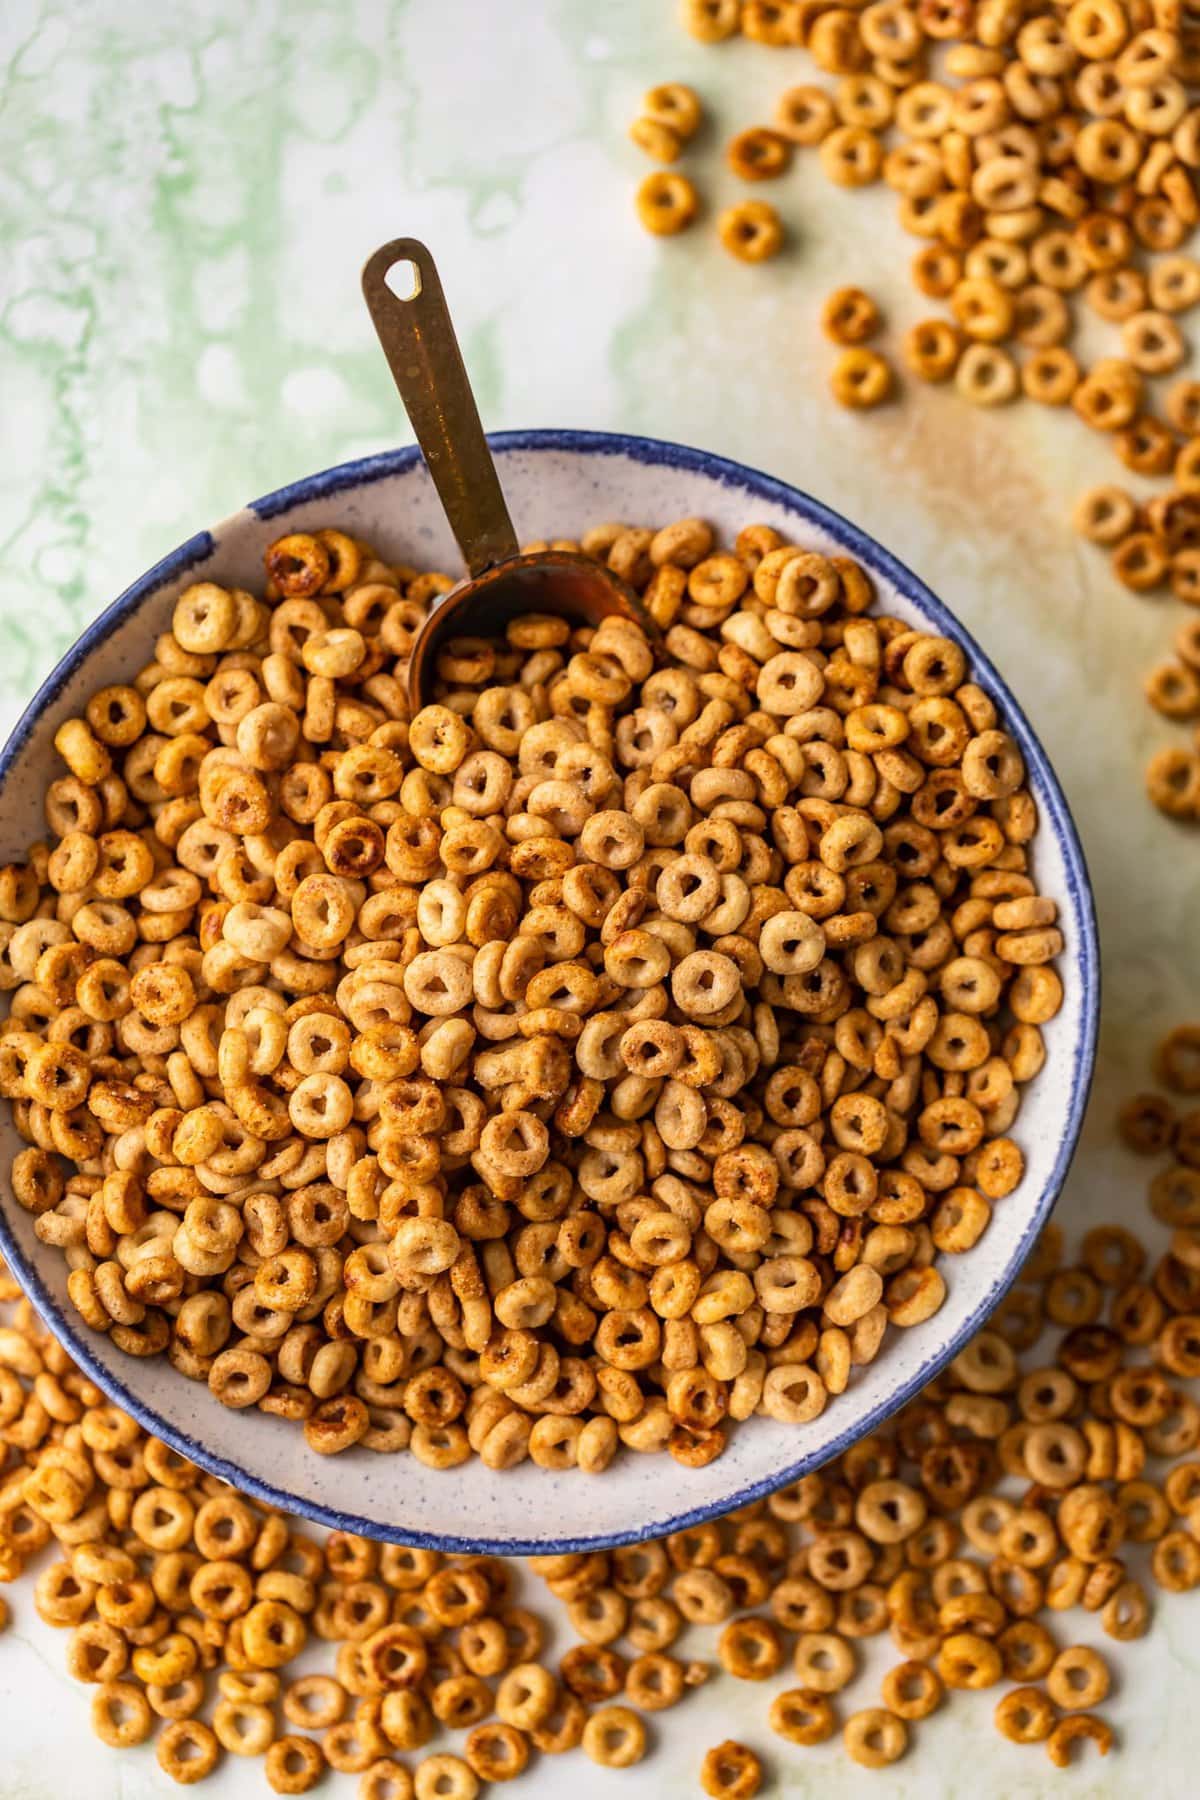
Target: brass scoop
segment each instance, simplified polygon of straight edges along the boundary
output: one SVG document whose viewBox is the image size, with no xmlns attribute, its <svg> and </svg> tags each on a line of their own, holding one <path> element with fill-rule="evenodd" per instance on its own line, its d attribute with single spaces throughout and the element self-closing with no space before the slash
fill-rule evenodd
<svg viewBox="0 0 1200 1800">
<path fill-rule="evenodd" d="M 451 528 L 467 566 L 468 576 L 435 603 L 413 642 L 408 671 L 408 697 L 413 713 L 429 701 L 439 645 L 454 636 L 495 636 L 512 617 L 533 611 L 595 626 L 614 612 L 635 620 L 653 640 L 660 635 L 631 588 L 592 559 L 579 553 L 552 551 L 521 553 L 474 399 L 433 259 L 425 246 L 415 239 L 397 239 L 379 248 L 366 263 L 362 277 L 363 293 L 381 344 Z M 404 299 L 387 283 L 389 272 L 402 263 L 411 267 L 412 290 Z"/>
</svg>

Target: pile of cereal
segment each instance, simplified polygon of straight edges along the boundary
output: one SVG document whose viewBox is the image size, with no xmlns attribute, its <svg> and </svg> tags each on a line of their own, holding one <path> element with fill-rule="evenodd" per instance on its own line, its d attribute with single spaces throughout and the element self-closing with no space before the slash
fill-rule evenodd
<svg viewBox="0 0 1200 1800">
<path fill-rule="evenodd" d="M 654 529 L 602 525 L 581 544 L 641 594 L 648 627 L 611 617 L 593 632 L 544 615 L 513 620 L 503 641 L 452 640 L 438 653 L 436 698 L 409 720 L 402 677 L 414 631 L 449 578 L 390 565 L 338 530 L 288 536 L 267 549 L 265 598 L 203 582 L 184 591 L 152 662 L 57 730 L 65 771 L 46 792 L 48 839 L 0 874 L 8 1021 L 0 1037 L 0 1088 L 28 1145 L 13 1165 L 13 1193 L 70 1263 L 69 1294 L 87 1324 L 136 1357 L 162 1353 L 226 1404 L 299 1420 L 315 1451 L 410 1449 L 424 1464 L 604 1468 L 621 1445 L 700 1467 L 722 1451 L 730 1425 L 756 1413 L 803 1426 L 900 1330 L 929 1319 L 946 1293 L 938 1259 L 969 1250 L 1023 1172 L 1010 1128 L 1061 999 L 1055 899 L 1038 893 L 1028 855 L 1038 824 L 1020 753 L 956 643 L 877 612 L 866 571 L 750 525 L 724 550 L 699 518 Z"/>
<path fill-rule="evenodd" d="M 104 1401 L 22 1303 L 0 1330 L 0 1582 L 37 1571 L 33 1602 L 43 1620 L 70 1630 L 68 1669 L 92 1688 L 94 1729 L 110 1745 L 132 1747 L 156 1732 L 160 1764 L 180 1781 L 200 1780 L 226 1752 L 259 1757 L 276 1792 L 305 1792 L 328 1767 L 360 1776 L 359 1800 L 473 1800 L 480 1783 L 517 1777 L 534 1757 L 581 1748 L 602 1766 L 629 1767 L 648 1751 L 647 1721 L 711 1677 L 695 1634 L 715 1630 L 717 1662 L 733 1678 L 775 1684 L 765 1710 L 770 1729 L 791 1746 L 817 1745 L 841 1731 L 848 1756 L 865 1768 L 887 1767 L 909 1747 L 921 1722 L 961 1690 L 996 1690 L 995 1726 L 1016 1744 L 1041 1744 L 1059 1767 L 1084 1743 L 1107 1755 L 1114 1733 L 1098 1712 L 1113 1683 L 1109 1659 L 1065 1620 L 1080 1609 L 1114 1645 L 1139 1639 L 1152 1625 L 1151 1587 L 1178 1593 L 1200 1584 L 1200 1410 L 1190 1390 L 1200 1371 L 1200 1027 L 1180 1027 L 1163 1042 L 1156 1073 L 1187 1107 L 1158 1091 L 1134 1097 L 1118 1119 L 1126 1145 L 1158 1162 L 1149 1184 L 1149 1211 L 1172 1235 L 1155 1258 L 1128 1228 L 1094 1227 L 1067 1264 L 1060 1230 L 1051 1226 L 994 1319 L 912 1405 L 822 1471 L 721 1520 L 609 1552 L 532 1559 L 577 1641 L 547 1668 L 543 1621 L 521 1601 L 521 1566 L 489 1557 L 452 1558 L 336 1533 L 320 1540 L 201 1473 Z M 718 1800 L 749 1800 L 764 1775 L 759 1753 L 729 1740 L 702 1756 L 700 1784 Z M 838 1716 L 869 1639 L 887 1637 L 900 1659 L 881 1678 L 877 1702 Z M 332 1672 L 288 1669 L 313 1640 L 336 1646 Z M 0 1302 L 19 1294 L 0 1274 Z M 467 1734 L 448 1751 L 437 1734 Z"/>
<path fill-rule="evenodd" d="M 913 323 L 900 342 L 901 363 L 918 380 L 950 384 L 971 404 L 992 408 L 1023 396 L 1052 407 L 1070 407 L 1087 426 L 1108 436 L 1118 459 L 1133 475 L 1169 484 L 1149 497 L 1108 486 L 1083 496 L 1076 518 L 1085 536 L 1110 548 L 1116 578 L 1138 593 L 1164 590 L 1190 605 L 1200 596 L 1200 524 L 1194 516 L 1200 475 L 1200 382 L 1179 377 L 1159 399 L 1157 383 L 1180 369 L 1190 352 L 1182 317 L 1200 302 L 1200 263 L 1184 247 L 1200 219 L 1200 43 L 1192 19 L 1169 0 L 1082 0 L 1060 7 L 994 0 L 885 0 L 854 9 L 810 0 L 683 0 L 682 20 L 690 35 L 714 46 L 740 35 L 776 51 L 791 83 L 780 92 L 772 124 L 738 130 L 727 145 L 727 164 L 741 179 L 755 183 L 785 175 L 797 150 L 814 149 L 829 180 L 850 190 L 883 185 L 895 194 L 902 226 L 922 244 L 911 263 L 912 287 L 947 310 Z M 1146 773 L 1150 799 L 1174 819 L 1200 818 L 1200 687 L 1194 662 L 1183 655 L 1150 676 L 1147 695 L 1162 717 L 1190 726 L 1188 742 L 1158 752 Z M 866 321 L 850 305 L 862 290 L 846 289 L 831 300 L 832 336 L 842 347 L 830 379 L 838 402 L 859 409 L 877 406 L 897 392 L 893 360 L 867 340 L 883 324 L 873 301 Z M 723 214 L 721 236 L 733 253 L 760 261 L 784 240 L 779 213 L 756 198 Z M 1081 324 L 1112 327 L 1111 353 L 1089 357 L 1069 343 Z M 795 83 L 790 53 L 802 49 L 829 84 Z M 688 201 L 675 230 L 699 210 L 696 188 L 674 173 L 649 180 L 683 183 Z M 853 336 L 838 331 L 839 310 L 849 319 Z"/>
</svg>

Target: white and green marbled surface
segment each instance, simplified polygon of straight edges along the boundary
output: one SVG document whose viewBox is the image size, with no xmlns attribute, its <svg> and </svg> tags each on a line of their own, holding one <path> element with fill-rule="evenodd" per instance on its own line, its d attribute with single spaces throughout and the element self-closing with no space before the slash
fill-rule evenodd
<svg viewBox="0 0 1200 1800">
<path fill-rule="evenodd" d="M 897 331 L 919 315 L 904 275 L 910 253 L 883 194 L 844 196 L 801 164 L 771 192 L 790 226 L 789 251 L 765 269 L 735 265 L 715 245 L 711 217 L 736 191 L 720 160 L 724 135 L 767 117 L 776 91 L 809 73 L 803 57 L 738 45 L 709 51 L 683 37 L 665 0 L 173 0 L 5 0 L 0 16 L 0 701 L 5 728 L 84 623 L 165 550 L 258 494 L 314 469 L 410 436 L 358 295 L 358 266 L 376 244 L 399 233 L 423 236 L 437 254 L 485 419 L 490 426 L 573 425 L 641 431 L 707 446 L 795 481 L 865 525 L 925 577 L 998 659 L 1055 759 L 1078 818 L 1097 888 L 1106 966 L 1101 1066 L 1083 1149 L 1060 1213 L 1065 1224 L 1140 1213 L 1142 1173 L 1113 1152 L 1109 1121 L 1116 1099 L 1141 1081 L 1153 1037 L 1200 1004 L 1200 839 L 1153 815 L 1142 795 L 1140 765 L 1167 733 L 1140 702 L 1139 682 L 1180 620 L 1175 604 L 1125 595 L 1065 522 L 1076 491 L 1113 473 L 1106 447 L 1069 419 L 1025 407 L 987 415 L 925 388 L 868 419 L 839 412 L 829 399 L 817 311 L 831 287 L 853 279 L 879 294 Z M 795 1795 L 1126 1795 L 1150 1779 L 1165 1800 L 1198 1792 L 1200 1600 L 1163 1606 L 1152 1637 L 1115 1655 L 1121 1753 L 1063 1776 L 993 1735 L 986 1695 L 933 1718 L 907 1762 L 874 1782 L 832 1752 L 802 1753 L 769 1741 L 762 1692 L 726 1681 L 655 1724 L 659 1752 L 639 1770 L 609 1776 L 573 1758 L 525 1781 L 535 1797 L 571 1780 L 581 1793 L 690 1794 L 703 1746 L 731 1733 L 767 1749 L 780 1793 Z M 148 1751 L 116 1756 L 89 1737 L 85 1695 L 64 1675 L 62 1639 L 37 1624 L 26 1588 L 14 1593 L 15 1626 L 0 1640 L 0 1800 L 42 1800 L 88 1790 L 100 1800 L 170 1791 Z M 646 168 L 624 135 L 644 87 L 666 77 L 693 81 L 714 118 L 687 156 L 707 204 L 706 221 L 671 243 L 644 237 L 631 215 L 631 190 Z M 227 1763 L 211 1792 L 266 1792 L 257 1768 Z M 846 1701 L 873 1703 L 868 1679 Z"/>
</svg>

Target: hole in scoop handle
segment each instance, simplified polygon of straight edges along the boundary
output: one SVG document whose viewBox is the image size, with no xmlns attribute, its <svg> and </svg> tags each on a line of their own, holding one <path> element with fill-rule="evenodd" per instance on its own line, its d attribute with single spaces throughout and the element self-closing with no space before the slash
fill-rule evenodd
<svg viewBox="0 0 1200 1800">
<path fill-rule="evenodd" d="M 422 242 L 401 238 L 380 247 L 366 263 L 361 277 L 364 296 L 382 347 L 450 525 L 472 577 L 518 552 L 518 543 L 483 429 L 433 258 Z M 392 270 L 407 263 L 414 273 L 402 299 L 387 280 Z"/>
</svg>

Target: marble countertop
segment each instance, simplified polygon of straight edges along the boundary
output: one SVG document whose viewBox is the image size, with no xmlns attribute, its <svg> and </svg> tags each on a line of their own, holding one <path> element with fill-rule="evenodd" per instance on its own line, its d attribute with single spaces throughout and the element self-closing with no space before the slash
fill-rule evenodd
<svg viewBox="0 0 1200 1800">
<path fill-rule="evenodd" d="M 777 90 L 808 75 L 806 59 L 735 44 L 710 52 L 682 35 L 669 0 L 509 0 L 503 10 L 471 0 L 90 0 L 7 0 L 0 23 L 0 718 L 5 730 L 69 641 L 129 581 L 191 532 L 294 476 L 410 437 L 358 294 L 358 266 L 379 241 L 421 235 L 437 254 L 483 415 L 490 428 L 560 425 L 629 429 L 703 445 L 791 479 L 862 523 L 912 565 L 973 630 L 1011 680 L 1057 765 L 1080 827 L 1097 890 L 1106 994 L 1099 1071 L 1082 1149 L 1059 1215 L 1065 1225 L 1141 1215 L 1143 1173 L 1113 1151 L 1110 1122 L 1117 1100 L 1144 1080 L 1148 1049 L 1162 1028 L 1200 1008 L 1198 838 L 1152 813 L 1142 791 L 1141 765 L 1168 733 L 1140 699 L 1142 673 L 1164 652 L 1180 610 L 1123 592 L 1066 522 L 1077 491 L 1113 473 L 1109 449 L 1070 418 L 1024 406 L 987 414 L 913 383 L 901 404 L 862 418 L 832 405 L 817 312 L 831 287 L 854 280 L 879 295 L 896 334 L 920 314 L 905 277 L 911 250 L 883 193 L 846 197 L 803 161 L 770 193 L 788 223 L 789 249 L 771 266 L 735 264 L 716 244 L 712 216 L 736 191 L 720 159 L 724 135 L 767 117 Z M 1164 1800 L 1195 1793 L 1200 1609 L 1188 1599 L 1162 1605 L 1151 1637 L 1116 1654 L 1117 1692 L 1105 1710 L 1124 1738 L 1120 1753 L 1055 1780 L 1041 1752 L 1009 1747 L 992 1732 L 987 1695 L 960 1702 L 922 1727 L 919 1748 L 878 1787 L 895 1796 L 1129 1795 L 1150 1773 Z M 62 1639 L 37 1623 L 27 1585 L 12 1592 L 15 1624 L 0 1640 L 1 1800 L 42 1800 L 87 1789 L 98 1800 L 170 1792 L 149 1751 L 113 1754 L 89 1735 L 86 1694 L 65 1676 Z M 549 1796 L 568 1774 L 580 1794 L 694 1794 L 701 1750 L 731 1733 L 765 1749 L 783 1795 L 841 1797 L 873 1786 L 835 1750 L 802 1753 L 769 1739 L 761 1690 L 724 1681 L 653 1725 L 658 1754 L 624 1776 L 547 1761 L 520 1791 Z M 632 216 L 632 190 L 648 167 L 624 135 L 645 86 L 670 77 L 695 83 L 715 121 L 687 157 L 706 204 L 706 219 L 677 241 L 645 237 Z M 207 1791 L 220 1797 L 265 1792 L 260 1770 L 229 1760 Z M 847 1698 L 870 1705 L 873 1681 Z"/>
</svg>

